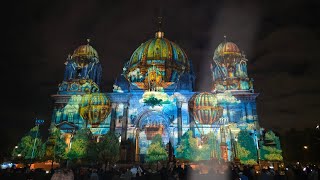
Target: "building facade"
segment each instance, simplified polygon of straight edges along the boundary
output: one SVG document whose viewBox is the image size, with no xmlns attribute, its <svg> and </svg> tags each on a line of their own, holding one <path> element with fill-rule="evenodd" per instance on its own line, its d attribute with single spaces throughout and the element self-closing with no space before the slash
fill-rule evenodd
<svg viewBox="0 0 320 180">
<path fill-rule="evenodd" d="M 119 137 L 119 142 L 131 142 L 131 150 L 125 147 L 122 157 L 126 160 L 142 161 L 154 135 L 160 134 L 164 143 L 171 143 L 175 151 L 184 133 L 191 129 L 194 137 L 198 139 L 200 145 L 205 141 L 209 133 L 214 133 L 217 138 L 221 158 L 227 161 L 231 161 L 235 158 L 234 146 L 239 132 L 243 130 L 250 131 L 257 149 L 262 132 L 259 126 L 256 105 L 256 98 L 259 94 L 254 92 L 253 84 L 247 73 L 247 60 L 236 44 L 224 40 L 215 50 L 211 64 L 212 80 L 212 88 L 207 92 L 194 92 L 196 78 L 193 69 L 192 62 L 181 47 L 164 37 L 164 33 L 160 29 L 153 38 L 141 44 L 133 53 L 128 62 L 124 64 L 123 71 L 115 81 L 112 92 L 100 92 L 100 85 L 102 74 L 101 64 L 97 51 L 88 43 L 79 47 L 66 59 L 64 80 L 59 84 L 57 94 L 52 95 L 54 106 L 52 118 L 52 124 L 60 128 L 65 136 L 67 142 L 70 143 L 72 135 L 80 128 L 89 128 L 98 142 L 101 136 L 109 131 L 115 132 Z"/>
</svg>

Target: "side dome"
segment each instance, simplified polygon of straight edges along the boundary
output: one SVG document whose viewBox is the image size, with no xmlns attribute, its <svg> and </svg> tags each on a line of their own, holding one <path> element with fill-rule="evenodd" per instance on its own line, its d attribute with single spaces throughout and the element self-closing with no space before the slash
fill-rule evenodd
<svg viewBox="0 0 320 180">
<path fill-rule="evenodd" d="M 222 57 L 228 55 L 232 55 L 241 56 L 241 54 L 240 50 L 236 44 L 232 42 L 225 42 L 227 41 L 220 43 L 218 47 L 216 48 L 214 53 L 214 57 Z"/>
<path fill-rule="evenodd" d="M 201 124 L 212 124 L 218 120 L 222 115 L 223 111 L 222 107 L 218 105 L 218 100 L 216 94 L 215 94 L 208 92 L 201 92 L 203 93 L 198 93 L 193 95 L 189 101 L 189 107 L 190 111 L 193 115 L 195 120 L 199 122 Z"/>
<path fill-rule="evenodd" d="M 90 44 L 89 45 L 90 41 L 88 38 L 87 41 L 88 43 L 86 45 L 82 45 L 75 49 L 71 57 L 74 59 L 78 66 L 82 68 L 87 65 L 92 58 L 99 59 L 99 57 L 97 52 Z"/>
<path fill-rule="evenodd" d="M 241 53 L 240 50 L 236 44 L 232 42 L 227 42 L 225 38 L 225 41 L 219 44 L 214 53 L 213 60 L 211 66 L 213 84 L 212 91 L 216 91 L 235 90 L 248 90 L 252 87 L 250 84 L 247 72 L 247 60 L 244 53 Z"/>
<path fill-rule="evenodd" d="M 124 73 L 127 79 L 131 82 L 136 84 L 139 88 L 144 89 L 148 89 L 150 82 L 155 82 L 158 87 L 164 88 L 175 82 L 179 79 L 180 75 L 184 73 L 189 71 L 190 67 L 189 61 L 187 56 L 183 49 L 179 46 L 173 42 L 163 37 L 164 33 L 160 31 L 156 33 L 155 38 L 149 40 L 142 44 L 135 50 L 130 59 L 126 65 L 124 69 Z"/>
</svg>

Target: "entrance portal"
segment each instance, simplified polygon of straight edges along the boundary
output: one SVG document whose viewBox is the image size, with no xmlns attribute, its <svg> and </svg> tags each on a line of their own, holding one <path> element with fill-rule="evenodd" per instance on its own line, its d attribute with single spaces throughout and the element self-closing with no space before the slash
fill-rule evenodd
<svg viewBox="0 0 320 180">
<path fill-rule="evenodd" d="M 146 111 L 140 115 L 138 120 L 136 124 L 136 161 L 144 162 L 148 147 L 149 147 L 153 139 L 156 135 L 160 135 L 164 144 L 168 144 L 170 136 L 168 126 L 169 128 L 170 122 L 169 118 L 164 115 L 160 112 L 156 111 Z"/>
</svg>

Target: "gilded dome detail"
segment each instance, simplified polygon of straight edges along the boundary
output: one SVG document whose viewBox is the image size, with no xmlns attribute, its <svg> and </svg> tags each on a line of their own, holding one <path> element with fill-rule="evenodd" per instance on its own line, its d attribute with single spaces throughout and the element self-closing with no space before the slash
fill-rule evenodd
<svg viewBox="0 0 320 180">
<path fill-rule="evenodd" d="M 157 75 L 155 82 L 160 83 L 155 86 L 159 86 L 164 88 L 172 84 L 178 80 L 180 75 L 189 70 L 189 61 L 185 52 L 176 44 L 163 37 L 164 33 L 159 30 L 156 34 L 155 38 L 149 40 L 139 46 L 134 52 L 131 57 L 129 61 L 126 65 L 124 74 L 129 81 L 135 83 L 139 88 L 144 89 L 150 89 L 149 85 L 151 76 L 152 73 Z"/>
</svg>

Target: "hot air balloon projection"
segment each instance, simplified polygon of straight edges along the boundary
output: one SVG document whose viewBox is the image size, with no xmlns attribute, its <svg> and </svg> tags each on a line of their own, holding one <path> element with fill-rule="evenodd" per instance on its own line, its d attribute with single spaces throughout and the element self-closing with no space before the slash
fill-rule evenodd
<svg viewBox="0 0 320 180">
<path fill-rule="evenodd" d="M 190 112 L 192 112 L 195 120 L 204 125 L 210 125 L 217 121 L 221 116 L 223 112 L 223 108 L 220 106 L 218 106 L 217 99 L 216 95 L 212 93 L 206 92 L 202 92 L 204 93 L 200 93 L 193 95 L 194 96 L 190 99 L 189 104 Z"/>
<path fill-rule="evenodd" d="M 82 97 L 80 109 L 79 109 L 81 117 L 89 124 L 93 127 L 97 127 L 101 122 L 105 120 L 108 115 L 110 114 L 111 108 L 111 103 L 108 97 L 102 93 L 93 93 L 91 94 L 87 94 Z"/>
</svg>

